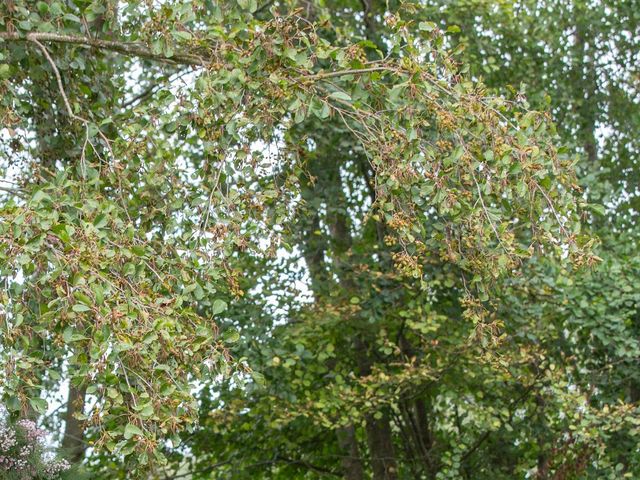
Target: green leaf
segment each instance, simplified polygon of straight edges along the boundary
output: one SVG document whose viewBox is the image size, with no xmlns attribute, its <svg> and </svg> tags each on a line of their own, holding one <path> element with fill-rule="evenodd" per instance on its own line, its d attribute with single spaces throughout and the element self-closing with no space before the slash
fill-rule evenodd
<svg viewBox="0 0 640 480">
<path fill-rule="evenodd" d="M 30 31 L 32 28 L 32 24 L 29 20 L 18 21 L 18 27 L 22 30 L 26 31 Z"/>
<path fill-rule="evenodd" d="M 251 371 L 251 376 L 256 383 L 257 384 L 262 387 L 266 386 L 266 380 L 263 374 L 260 373 L 255 371 Z"/>
<path fill-rule="evenodd" d="M 223 341 L 226 343 L 235 343 L 240 339 L 240 335 L 238 331 L 234 329 L 228 329 L 223 335 Z"/>
<path fill-rule="evenodd" d="M 600 204 L 590 204 L 589 203 L 588 208 L 595 213 L 600 216 L 606 216 L 607 212 L 607 210 L 605 206 Z"/>
<path fill-rule="evenodd" d="M 43 15 L 44 15 L 49 12 L 49 6 L 46 2 L 42 1 L 38 1 L 37 3 L 37 7 L 40 14 Z"/>
<path fill-rule="evenodd" d="M 132 438 L 134 436 L 144 436 L 144 432 L 138 427 L 135 425 L 131 423 L 130 423 L 126 425 L 124 432 L 124 438 L 128 440 Z"/>
<path fill-rule="evenodd" d="M 227 309 L 227 303 L 224 301 L 220 299 L 216 299 L 213 303 L 212 307 L 212 311 L 213 315 L 217 315 L 223 312 Z"/>
<path fill-rule="evenodd" d="M 30 405 L 33 407 L 36 412 L 42 414 L 46 412 L 47 408 L 48 405 L 46 400 L 39 398 L 30 398 L 29 401 Z"/>
<path fill-rule="evenodd" d="M 20 399 L 16 396 L 9 396 L 6 400 L 5 406 L 6 405 L 8 411 L 12 412 L 16 412 L 20 410 L 21 408 L 21 404 Z"/>
<path fill-rule="evenodd" d="M 46 201 L 50 203 L 51 199 L 50 195 L 43 190 L 39 188 L 33 195 L 31 199 L 32 203 L 34 204 L 38 204 Z"/>
<path fill-rule="evenodd" d="M 185 31 L 181 30 L 173 30 L 171 33 L 174 37 L 175 38 L 179 40 L 191 40 L 193 37 L 190 32 Z"/>
<path fill-rule="evenodd" d="M 430 22 L 424 22 L 424 21 L 419 23 L 419 29 L 422 31 L 430 32 L 436 29 L 437 27 L 436 23 Z"/>
<path fill-rule="evenodd" d="M 67 13 L 62 17 L 66 20 L 69 20 L 76 23 L 81 24 L 82 22 L 82 20 L 77 16 L 71 13 Z"/>
<path fill-rule="evenodd" d="M 108 221 L 108 219 L 107 215 L 103 214 L 98 214 L 94 220 L 93 225 L 97 228 L 99 229 L 107 225 Z"/>
<path fill-rule="evenodd" d="M 330 94 L 329 97 L 335 99 L 339 100 L 348 101 L 350 102 L 352 100 L 351 96 L 344 92 L 340 91 L 335 91 Z"/>
<path fill-rule="evenodd" d="M 297 110 L 295 114 L 294 121 L 297 125 L 298 124 L 302 122 L 306 119 L 306 110 L 303 106 Z"/>
<path fill-rule="evenodd" d="M 82 303 L 86 305 L 91 306 L 93 303 L 92 299 L 87 295 L 82 292 L 78 291 L 77 291 L 75 292 L 74 293 L 74 297 Z"/>
<path fill-rule="evenodd" d="M 248 10 L 252 13 L 256 11 L 257 9 L 257 0 L 236 0 L 238 1 L 238 5 L 243 9 Z"/>
<path fill-rule="evenodd" d="M 104 303 L 104 290 L 100 285 L 96 284 L 95 284 L 91 287 L 95 296 L 97 305 L 103 305 Z"/>
</svg>

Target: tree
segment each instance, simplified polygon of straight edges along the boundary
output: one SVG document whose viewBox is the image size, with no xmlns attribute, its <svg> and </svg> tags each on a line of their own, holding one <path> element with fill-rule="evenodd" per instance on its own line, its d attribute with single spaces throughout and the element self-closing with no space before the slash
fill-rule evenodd
<svg viewBox="0 0 640 480">
<path fill-rule="evenodd" d="M 547 113 L 530 110 L 521 94 L 491 91 L 478 80 L 473 57 L 456 48 L 456 28 L 441 29 L 428 9 L 410 4 L 382 6 L 372 2 L 332 4 L 186 1 L 148 2 L 77 2 L 12 1 L 0 7 L 0 46 L 5 194 L 0 205 L 0 268 L 3 284 L 2 393 L 10 410 L 35 415 L 46 412 L 48 394 L 69 381 L 64 444 L 79 459 L 91 444 L 89 466 L 111 479 L 118 467 L 124 476 L 162 475 L 192 466 L 192 476 L 291 478 L 306 475 L 336 475 L 348 478 L 513 478 L 536 465 L 539 479 L 590 473 L 588 459 L 600 462 L 593 472 L 637 471 L 633 453 L 609 449 L 609 430 L 628 444 L 633 441 L 633 404 L 596 399 L 577 378 L 587 364 L 585 345 L 605 357 L 594 369 L 613 365 L 605 348 L 585 341 L 563 343 L 529 314 L 528 297 L 537 298 L 532 310 L 544 311 L 549 280 L 582 275 L 571 268 L 595 265 L 592 235 L 581 232 L 586 206 L 574 170 L 575 158 L 556 147 L 560 138 Z M 583 414 L 572 424 L 562 416 L 579 399 L 586 399 Z M 580 130 L 584 151 L 591 154 L 593 123 Z M 550 325 L 578 321 L 552 312 Z M 631 363 L 636 347 L 632 341 L 622 356 Z M 615 316 L 626 332 L 627 313 Z"/>
<path fill-rule="evenodd" d="M 428 341 L 410 350 L 439 357 L 448 374 L 388 391 L 390 364 L 400 365 L 409 355 L 392 356 L 403 348 L 396 332 L 379 332 L 378 325 L 393 326 L 397 312 L 416 325 L 425 313 L 407 308 L 406 292 L 415 293 L 415 283 L 387 283 L 386 289 L 367 277 L 367 272 L 380 267 L 379 257 L 357 264 L 364 289 L 372 288 L 366 303 L 355 297 L 364 318 L 377 320 L 355 332 L 343 323 L 354 315 L 328 309 L 324 303 L 307 313 L 308 321 L 279 326 L 269 345 L 246 346 L 271 372 L 266 391 L 249 392 L 250 404 L 246 402 L 247 393 L 231 386 L 227 394 L 203 403 L 202 432 L 188 444 L 195 447 L 196 472 L 236 478 L 296 478 L 314 473 L 363 478 L 362 465 L 376 462 L 362 412 L 389 409 L 393 412 L 392 436 L 402 478 L 514 477 L 526 473 L 542 478 L 615 478 L 635 472 L 638 453 L 630 414 L 637 406 L 634 366 L 637 361 L 637 299 L 626 279 L 634 279 L 634 235 L 614 239 L 606 230 L 630 227 L 590 216 L 591 233 L 599 232 L 605 243 L 598 253 L 607 257 L 595 272 L 566 271 L 556 262 L 538 258 L 506 290 L 493 289 L 491 298 L 501 304 L 496 313 L 502 344 L 492 348 L 502 363 L 477 364 L 487 353 L 485 346 L 466 355 L 443 344 L 443 338 L 457 346 L 476 332 L 468 325 L 456 344 L 455 327 L 462 313 L 446 302 L 461 296 L 452 279 L 430 285 L 444 300 L 427 302 L 436 320 L 424 327 Z M 622 59 L 638 51 L 618 25 L 637 32 L 629 6 L 623 3 L 587 8 L 577 2 L 528 3 L 430 2 L 431 9 L 419 9 L 418 20 L 442 20 L 443 29 L 450 26 L 450 42 L 467 46 L 462 55 L 472 74 L 485 76 L 488 83 L 499 89 L 525 81 L 530 102 L 545 109 L 549 97 L 564 140 L 586 154 L 580 181 L 593 201 L 625 198 L 624 177 L 636 173 L 622 165 L 635 159 L 609 149 L 628 127 L 611 119 L 620 115 L 633 122 L 636 105 L 626 100 L 620 103 L 617 91 L 602 88 L 627 77 L 610 75 L 614 71 L 627 71 Z M 346 207 L 351 216 L 363 202 L 355 194 L 351 204 L 339 196 L 353 188 L 358 169 L 345 171 L 332 191 L 318 181 L 319 204 L 327 220 L 309 219 L 303 251 L 312 276 L 311 285 L 326 285 L 325 298 L 338 294 L 325 284 L 333 276 L 319 267 L 320 282 L 313 282 L 314 265 L 330 256 L 329 264 L 339 269 L 332 238 L 339 229 L 319 231 L 318 224 L 330 225 Z M 588 81 L 588 70 L 578 69 L 582 56 L 573 56 L 565 37 L 571 26 L 558 21 L 560 9 L 563 21 L 583 23 L 597 40 L 589 42 L 589 49 L 604 50 L 613 41 L 625 55 L 617 57 L 590 54 L 598 60 L 598 103 L 590 102 L 587 108 L 574 108 Z M 381 333 L 376 365 L 386 373 L 382 380 L 355 391 L 348 377 L 358 370 L 353 357 L 353 338 Z M 244 328 L 249 338 L 271 338 L 271 333 L 256 334 L 256 324 L 272 331 L 268 318 L 256 322 L 253 313 Z M 596 160 L 585 139 L 593 138 L 598 127 L 614 132 L 600 146 Z M 633 215 L 626 204 L 609 212 L 627 220 Z M 339 141 L 329 137 L 320 158 L 328 157 Z M 609 410 L 613 398 L 631 402 L 615 412 Z M 370 252 L 375 246 L 375 236 L 365 248 L 360 241 L 354 252 Z M 578 424 L 566 421 L 577 405 L 586 410 L 577 415 Z M 348 363 L 341 372 L 328 357 Z M 571 396 L 559 391 L 559 385 L 572 389 Z M 621 185 L 623 196 L 615 190 L 605 185 Z M 601 215 L 604 209 L 594 204 L 592 210 Z M 556 47 L 541 50 L 541 41 Z M 610 165 L 607 174 L 600 169 L 602 163 Z M 318 318 L 334 317 L 318 326 Z M 237 414 L 229 413 L 229 406 L 237 406 Z M 396 296 L 397 304 L 382 299 Z M 590 130 L 580 130 L 580 125 L 591 125 Z M 394 450 L 384 447 L 386 458 Z M 454 370 L 451 361 L 462 364 Z M 337 440 L 329 433 L 337 429 Z M 267 444 L 273 453 L 264 454 Z M 604 278 L 616 279 L 611 285 Z"/>
</svg>

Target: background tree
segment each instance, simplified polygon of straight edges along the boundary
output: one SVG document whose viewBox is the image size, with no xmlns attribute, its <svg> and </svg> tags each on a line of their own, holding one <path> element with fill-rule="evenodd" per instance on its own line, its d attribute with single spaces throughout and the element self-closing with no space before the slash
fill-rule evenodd
<svg viewBox="0 0 640 480">
<path fill-rule="evenodd" d="M 3 284 L 2 393 L 11 411 L 45 414 L 52 393 L 69 384 L 64 415 L 48 414 L 52 426 L 66 419 L 64 443 L 80 459 L 91 444 L 86 464 L 102 477 L 207 478 L 299 478 L 336 475 L 348 478 L 617 478 L 638 473 L 637 431 L 637 259 L 633 256 L 634 192 L 628 188 L 637 149 L 626 138 L 635 112 L 633 71 L 619 60 L 637 57 L 637 15 L 631 3 L 535 2 L 431 2 L 429 6 L 372 2 L 272 3 L 193 1 L 153 2 L 11 1 L 0 8 L 3 180 L 0 268 Z M 595 233 L 618 229 L 630 231 L 624 248 L 608 243 L 592 255 Z M 605 48 L 625 55 L 603 57 Z M 557 151 L 560 138 L 571 148 Z M 598 186 L 606 178 L 615 189 Z"/>
<path fill-rule="evenodd" d="M 449 32 L 448 42 L 466 47 L 460 55 L 472 75 L 505 92 L 523 89 L 529 102 L 540 108 L 551 108 L 564 142 L 583 155 L 580 179 L 590 200 L 610 205 L 605 216 L 589 216 L 590 231 L 605 241 L 598 253 L 607 258 L 595 272 L 568 271 L 540 255 L 515 282 L 491 293 L 498 303 L 495 326 L 504 334 L 496 351 L 500 358 L 483 364 L 490 341 L 475 350 L 464 343 L 469 337 L 482 342 L 481 332 L 463 323 L 456 343 L 455 328 L 464 311 L 452 307 L 466 295 L 451 278 L 430 277 L 428 303 L 431 318 L 418 340 L 404 338 L 426 314 L 405 296 L 416 291 L 417 282 L 376 282 L 366 275 L 382 267 L 385 225 L 369 225 L 367 246 L 341 242 L 340 214 L 347 213 L 348 230 L 367 238 L 367 229 L 350 221 L 374 189 L 370 188 L 367 171 L 343 165 L 339 175 L 308 169 L 318 179 L 314 197 L 321 213 L 305 220 L 298 241 L 307 265 L 316 303 L 306 315 L 310 339 L 301 343 L 301 318 L 277 328 L 271 349 L 255 345 L 266 369 L 272 368 L 269 392 L 251 393 L 265 403 L 244 411 L 247 392 L 232 388 L 228 395 L 203 404 L 203 422 L 210 421 L 197 437 L 195 458 L 206 476 L 285 478 L 328 475 L 366 479 L 366 468 L 376 469 L 376 456 L 399 466 L 401 478 L 515 477 L 527 473 L 538 478 L 592 478 L 634 476 L 638 455 L 633 422 L 623 429 L 602 424 L 612 400 L 632 402 L 618 412 L 621 418 L 637 405 L 635 372 L 638 358 L 637 294 L 625 278 L 635 278 L 634 190 L 627 187 L 637 156 L 631 140 L 618 142 L 635 130 L 629 125 L 638 117 L 632 58 L 637 57 L 637 14 L 625 2 L 588 4 L 580 2 L 433 2 L 415 12 L 417 21 L 434 21 Z M 368 294 L 354 296 L 350 310 L 357 309 L 366 320 L 363 329 L 353 330 L 352 314 L 328 309 L 324 300 L 345 293 L 343 303 L 351 304 L 350 294 L 326 281 L 339 278 L 344 250 L 336 245 L 350 245 L 350 254 L 378 252 L 370 261 L 354 260 Z M 341 386 L 358 372 L 356 342 L 381 332 L 380 324 L 397 331 L 382 331 L 375 367 L 388 366 L 381 381 L 348 397 Z M 446 373 L 424 379 L 419 384 L 384 390 L 390 383 L 389 364 L 399 365 L 416 352 L 440 359 Z M 341 13 L 362 36 L 381 44 L 386 6 L 365 4 L 364 11 L 380 13 L 367 21 L 332 4 L 332 22 Z M 375 436 L 362 413 L 365 404 L 383 420 L 392 411 L 391 440 L 376 454 Z M 328 142 L 314 140 L 312 158 L 333 158 L 339 140 L 322 135 Z M 286 378 L 299 387 L 288 393 L 281 380 Z M 226 412 L 228 404 L 243 409 L 241 416 Z M 584 410 L 568 423 L 577 403 Z M 468 356 L 446 344 L 469 348 Z M 621 283 L 606 287 L 609 274 Z M 573 395 L 558 392 L 557 385 L 565 385 Z M 274 454 L 266 455 L 264 445 L 272 445 Z M 627 230 L 622 239 L 609 232 Z M 257 445 L 249 452 L 238 445 Z M 356 189 L 352 202 L 343 199 Z M 356 148 L 344 158 L 358 157 Z M 594 204 L 594 214 L 606 212 Z M 288 350 L 281 338 L 291 338 Z M 329 419 L 320 414 L 332 408 Z M 351 363 L 339 370 L 337 362 Z M 372 396 L 381 404 L 372 407 Z M 333 189 L 325 182 L 333 178 Z"/>
</svg>

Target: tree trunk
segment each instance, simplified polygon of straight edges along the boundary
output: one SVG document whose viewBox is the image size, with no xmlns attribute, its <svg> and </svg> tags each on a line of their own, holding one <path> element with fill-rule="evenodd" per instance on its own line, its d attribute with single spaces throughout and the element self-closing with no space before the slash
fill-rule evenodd
<svg viewBox="0 0 640 480">
<path fill-rule="evenodd" d="M 387 414 L 377 411 L 366 416 L 366 426 L 367 440 L 374 480 L 397 480 L 397 464 L 395 458 L 390 420 Z M 357 286 L 351 275 L 352 269 L 348 259 L 348 252 L 352 245 L 352 241 L 347 216 L 339 209 L 345 202 L 339 175 L 335 175 L 333 180 L 338 183 L 333 187 L 339 192 L 330 199 L 335 202 L 333 220 L 329 226 L 332 236 L 333 248 L 337 257 L 338 273 L 343 289 L 357 295 Z M 371 361 L 369 353 L 369 346 L 365 339 L 358 336 L 355 340 L 355 352 L 360 376 L 368 376 L 371 372 Z"/>
<path fill-rule="evenodd" d="M 397 466 L 393 444 L 392 433 L 388 416 L 385 414 L 380 418 L 376 419 L 373 413 L 366 416 L 366 423 L 367 439 L 371 457 L 371 462 L 374 480 L 398 480 Z"/>
<path fill-rule="evenodd" d="M 355 429 L 353 425 L 346 426 L 348 427 L 339 428 L 336 432 L 338 443 L 343 453 L 342 464 L 344 472 L 344 478 L 348 480 L 364 480 L 364 471 L 360 455 L 357 439 L 355 433 Z"/>
<path fill-rule="evenodd" d="M 596 135 L 598 103 L 597 96 L 598 89 L 596 65 L 592 53 L 588 49 L 593 49 L 593 40 L 588 37 L 589 33 L 588 25 L 585 25 L 585 12 L 582 12 L 576 25 L 575 43 L 577 62 L 575 67 L 576 75 L 576 99 L 579 130 L 578 134 L 590 168 L 594 168 L 598 159 L 598 152 Z"/>
<path fill-rule="evenodd" d="M 321 230 L 320 216 L 317 212 L 311 219 L 301 221 L 300 228 L 300 242 L 311 280 L 311 289 L 316 298 L 321 298 L 326 291 L 331 289 L 332 280 L 327 270 L 327 266 L 325 262 L 325 253 L 328 247 L 328 240 L 325 236 L 316 234 Z M 338 445 L 341 451 L 341 462 L 345 480 L 364 480 L 365 476 L 364 469 L 354 425 L 350 424 L 344 427 L 338 428 L 335 432 Z M 309 202 L 317 201 L 324 193 L 324 176 L 328 173 L 322 170 L 318 175 L 317 183 L 307 182 L 303 191 L 303 198 Z M 342 231 L 343 235 L 349 233 Z"/>
<path fill-rule="evenodd" d="M 550 454 L 545 451 L 546 443 L 544 435 L 540 434 L 537 438 L 540 450 L 537 459 L 537 467 L 536 480 L 547 480 L 549 477 L 549 466 Z M 541 427 L 546 429 L 546 423 L 544 415 L 545 402 L 543 397 L 540 395 L 536 395 L 535 401 L 538 408 L 538 416 L 541 421 Z"/>
<path fill-rule="evenodd" d="M 83 412 L 85 404 L 86 388 L 86 383 L 78 387 L 70 383 L 67 403 L 67 407 L 65 419 L 66 423 L 65 431 L 62 446 L 68 460 L 73 463 L 77 463 L 82 460 L 86 449 L 86 444 L 84 440 L 84 428 L 82 422 L 75 418 L 75 414 Z"/>
</svg>

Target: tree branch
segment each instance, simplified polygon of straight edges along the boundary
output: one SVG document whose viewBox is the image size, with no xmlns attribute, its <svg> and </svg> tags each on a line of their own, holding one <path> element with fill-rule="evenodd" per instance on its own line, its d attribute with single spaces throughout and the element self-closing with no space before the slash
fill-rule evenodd
<svg viewBox="0 0 640 480">
<path fill-rule="evenodd" d="M 147 88 L 143 91 L 123 103 L 121 107 L 126 109 L 132 106 L 136 106 L 148 97 L 153 95 L 162 88 L 163 84 L 167 83 L 169 84 L 184 77 L 186 74 L 190 73 L 190 70 L 178 70 L 178 71 L 164 79 L 154 82 Z M 179 74 L 174 78 L 170 78 L 176 74 Z"/>
<path fill-rule="evenodd" d="M 71 118 L 81 122 L 85 125 L 87 132 L 86 142 L 89 142 L 88 138 L 88 128 L 90 121 L 74 113 L 68 97 L 65 91 L 61 75 L 57 66 L 47 49 L 39 40 L 40 34 L 31 34 L 31 33 L 26 36 L 26 40 L 35 44 L 41 51 L 50 65 L 56 79 L 59 92 L 62 97 L 67 113 Z M 98 129 L 98 134 L 104 142 L 112 157 L 115 159 L 115 155 L 111 148 L 109 140 L 102 131 Z M 83 150 L 83 159 L 84 157 L 84 148 Z M 0 39 L 2 34 L 2 33 L 0 33 Z"/>
<path fill-rule="evenodd" d="M 197 55 L 186 53 L 178 53 L 170 57 L 164 54 L 157 54 L 143 44 L 90 38 L 85 36 L 43 32 L 32 32 L 23 36 L 16 32 L 0 32 L 0 39 L 12 41 L 30 41 L 36 44 L 43 41 L 76 45 L 129 55 L 166 63 L 206 67 L 211 63 Z M 390 66 L 383 65 L 374 67 L 355 69 L 324 72 L 313 74 L 302 75 L 300 79 L 313 81 L 339 77 L 349 75 L 358 75 L 381 71 L 387 71 L 398 72 L 398 70 Z"/>
<path fill-rule="evenodd" d="M 66 94 L 60 73 L 53 59 L 48 52 L 45 46 L 36 38 L 29 38 L 29 41 L 33 42 L 42 52 L 49 63 L 55 75 L 59 91 L 63 99 L 68 115 L 73 118 L 82 120 L 82 121 L 86 122 L 86 120 L 80 118 L 75 115 L 72 108 L 67 95 Z"/>
<path fill-rule="evenodd" d="M 83 36 L 44 32 L 32 32 L 28 33 L 24 36 L 16 32 L 0 32 L 0 38 L 4 40 L 17 41 L 28 41 L 35 42 L 44 41 L 76 45 L 116 52 L 162 62 L 187 65 L 200 66 L 206 66 L 207 62 L 200 57 L 192 54 L 180 53 L 174 55 L 170 57 L 163 54 L 156 54 L 149 48 L 143 44 L 99 39 Z"/>
<path fill-rule="evenodd" d="M 18 188 L 15 188 L 0 186 L 0 191 L 10 193 L 14 195 L 19 196 L 26 198 L 27 196 L 23 190 Z"/>
<path fill-rule="evenodd" d="M 538 373 L 535 378 L 532 384 L 526 388 L 524 392 L 515 400 L 511 404 L 509 409 L 510 411 L 509 418 L 506 422 L 502 422 L 501 428 L 506 423 L 510 423 L 515 415 L 515 407 L 529 396 L 536 386 L 536 383 L 542 374 Z M 493 431 L 488 429 L 463 455 L 460 460 L 460 463 L 463 464 L 489 437 Z"/>
</svg>

